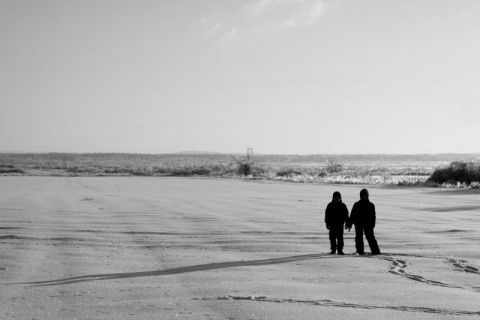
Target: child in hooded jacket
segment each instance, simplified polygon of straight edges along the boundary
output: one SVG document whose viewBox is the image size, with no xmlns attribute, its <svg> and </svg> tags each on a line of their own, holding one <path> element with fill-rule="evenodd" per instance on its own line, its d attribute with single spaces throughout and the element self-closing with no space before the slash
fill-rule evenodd
<svg viewBox="0 0 480 320">
<path fill-rule="evenodd" d="M 355 227 L 355 244 L 358 255 L 364 255 L 364 248 L 363 235 L 365 234 L 367 240 L 372 254 L 377 255 L 381 254 L 379 247 L 374 234 L 374 230 L 376 222 L 376 215 L 375 206 L 369 199 L 369 193 L 367 189 L 362 189 L 360 192 L 360 200 L 353 205 L 351 213 L 346 225 L 346 229 L 350 230 L 353 224 Z"/>
<path fill-rule="evenodd" d="M 329 231 L 329 235 L 330 245 L 331 250 L 330 254 L 335 254 L 337 251 L 339 255 L 344 255 L 343 251 L 344 243 L 343 236 L 345 223 L 348 221 L 348 215 L 349 213 L 346 205 L 342 201 L 340 192 L 336 191 L 333 194 L 332 200 L 327 206 L 325 212 L 325 219 L 326 227 Z"/>
</svg>

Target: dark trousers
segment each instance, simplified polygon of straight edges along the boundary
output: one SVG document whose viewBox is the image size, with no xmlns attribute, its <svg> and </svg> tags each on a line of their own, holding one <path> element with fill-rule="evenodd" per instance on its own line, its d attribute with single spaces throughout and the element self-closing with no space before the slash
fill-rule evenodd
<svg viewBox="0 0 480 320">
<path fill-rule="evenodd" d="M 343 234 L 344 232 L 343 226 L 339 226 L 335 227 L 336 226 L 331 226 L 329 232 L 329 236 L 331 248 L 332 251 L 337 251 L 335 250 L 341 251 L 343 250 L 344 244 Z"/>
<path fill-rule="evenodd" d="M 381 253 L 374 235 L 374 228 L 372 227 L 363 226 L 359 225 L 355 225 L 355 244 L 357 252 L 357 253 L 362 254 L 364 253 L 364 248 L 363 235 L 364 233 L 367 240 L 372 254 L 377 254 Z"/>
</svg>

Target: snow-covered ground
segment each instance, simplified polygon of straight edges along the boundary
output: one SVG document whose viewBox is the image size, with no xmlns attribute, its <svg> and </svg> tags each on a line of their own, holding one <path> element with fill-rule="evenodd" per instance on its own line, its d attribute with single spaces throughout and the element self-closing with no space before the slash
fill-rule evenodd
<svg viewBox="0 0 480 320">
<path fill-rule="evenodd" d="M 328 235 L 323 222 L 325 208 L 335 190 L 340 191 L 349 210 L 365 186 L 304 184 L 197 178 L 105 177 L 14 177 L 2 176 L 0 184 L 0 319 L 479 319 L 480 313 L 480 192 L 476 190 L 449 190 L 368 186 L 371 200 L 377 207 L 376 234 L 383 256 L 354 256 L 354 232 L 345 232 L 346 256 L 330 255 Z"/>
</svg>

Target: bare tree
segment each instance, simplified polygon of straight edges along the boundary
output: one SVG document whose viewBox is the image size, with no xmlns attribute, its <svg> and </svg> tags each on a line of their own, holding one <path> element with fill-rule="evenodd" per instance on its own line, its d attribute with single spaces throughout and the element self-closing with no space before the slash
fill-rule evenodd
<svg viewBox="0 0 480 320">
<path fill-rule="evenodd" d="M 327 166 L 326 171 L 330 173 L 333 173 L 342 171 L 343 167 L 341 164 L 337 163 L 338 161 L 336 156 L 329 156 L 326 161 L 327 162 Z"/>
<path fill-rule="evenodd" d="M 246 147 L 246 154 L 244 158 L 243 159 L 239 159 L 234 156 L 230 155 L 229 158 L 235 162 L 237 163 L 237 167 L 236 172 L 239 174 L 245 175 L 249 175 L 251 173 L 252 167 L 254 163 L 253 158 L 253 148 L 249 147 Z"/>
</svg>

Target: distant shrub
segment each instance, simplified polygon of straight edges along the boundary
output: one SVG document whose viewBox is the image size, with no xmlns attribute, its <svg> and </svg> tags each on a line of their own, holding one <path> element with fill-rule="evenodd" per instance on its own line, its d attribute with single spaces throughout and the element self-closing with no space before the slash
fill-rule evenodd
<svg viewBox="0 0 480 320">
<path fill-rule="evenodd" d="M 194 168 L 190 170 L 190 174 L 192 175 L 207 176 L 211 174 L 211 170 L 209 168 L 203 167 L 199 167 L 201 168 Z"/>
<path fill-rule="evenodd" d="M 239 175 L 243 175 L 247 176 L 250 175 L 251 171 L 251 166 L 247 164 L 238 164 L 237 168 L 235 169 L 235 173 Z"/>
<path fill-rule="evenodd" d="M 228 171 L 228 167 L 222 164 L 211 164 L 207 166 L 210 171 L 210 174 L 215 175 L 223 175 L 227 173 Z"/>
<path fill-rule="evenodd" d="M 56 167 L 53 169 L 59 170 L 63 170 L 74 175 L 96 175 L 102 172 L 103 170 L 95 166 L 91 165 L 85 165 L 83 166 L 61 167 Z"/>
<path fill-rule="evenodd" d="M 470 185 L 471 188 L 478 189 L 480 188 L 480 182 L 478 181 L 474 181 L 476 182 L 472 182 Z"/>
<path fill-rule="evenodd" d="M 276 171 L 276 176 L 279 177 L 286 177 L 291 176 L 300 175 L 303 173 L 294 169 L 286 168 L 288 169 L 283 169 L 277 172 Z"/>
<path fill-rule="evenodd" d="M 459 183 L 462 184 L 470 185 L 474 182 L 480 181 L 480 167 L 478 163 L 474 162 L 464 162 L 456 161 L 445 167 L 436 169 L 431 175 L 427 182 L 438 184 L 442 184 L 455 185 Z"/>
<path fill-rule="evenodd" d="M 80 167 L 69 167 L 64 170 L 67 172 L 69 172 L 76 173 L 82 170 L 78 168 Z"/>
<path fill-rule="evenodd" d="M 319 172 L 317 176 L 320 178 L 322 178 L 328 176 L 328 172 L 327 172 L 324 170 L 323 170 Z"/>
<path fill-rule="evenodd" d="M 130 173 L 131 175 L 138 176 L 151 176 L 154 174 L 150 171 L 143 170 L 139 169 L 141 170 L 131 170 Z"/>
<path fill-rule="evenodd" d="M 327 172 L 332 173 L 338 173 L 342 171 L 343 170 L 343 166 L 340 164 L 333 164 L 329 166 L 326 169 Z"/>
<path fill-rule="evenodd" d="M 118 168 L 111 168 L 109 169 L 104 169 L 104 173 L 107 174 L 111 174 L 116 175 L 124 173 L 124 171 Z"/>
<path fill-rule="evenodd" d="M 202 166 L 185 166 L 181 167 L 156 167 L 151 171 L 143 171 L 146 173 L 144 175 L 151 175 L 172 176 L 178 176 L 182 177 L 195 176 L 208 176 L 212 175 L 213 171 L 210 167 Z M 143 175 L 137 172 L 135 175 Z"/>
<path fill-rule="evenodd" d="M 13 168 L 8 167 L 4 166 L 6 167 L 0 167 L 0 174 L 5 174 L 5 173 L 9 174 L 14 173 L 26 173 L 23 170 L 19 169 L 13 167 Z"/>
<path fill-rule="evenodd" d="M 270 174 L 269 170 L 265 168 L 257 166 L 252 166 L 250 170 L 250 175 L 256 178 L 269 178 Z"/>
</svg>

